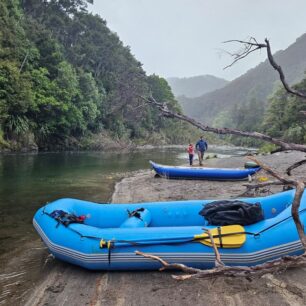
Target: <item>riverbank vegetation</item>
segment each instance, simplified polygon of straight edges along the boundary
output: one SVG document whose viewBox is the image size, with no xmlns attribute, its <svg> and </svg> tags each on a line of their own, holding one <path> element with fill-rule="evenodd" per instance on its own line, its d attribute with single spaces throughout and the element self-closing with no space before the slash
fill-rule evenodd
<svg viewBox="0 0 306 306">
<path fill-rule="evenodd" d="M 159 100 L 166 101 L 170 109 L 182 112 L 165 79 L 155 75 L 147 76 L 140 62 L 135 59 L 128 46 L 124 46 L 116 34 L 111 32 L 102 18 L 87 11 L 87 1 L 79 0 L 62 1 L 58 0 L 45 1 L 41 0 L 2 0 L 0 6 L 0 148 L 8 150 L 54 150 L 92 148 L 104 148 L 108 145 L 122 146 L 131 143 L 181 143 L 186 142 L 194 130 L 185 123 L 178 121 L 169 122 L 160 115 L 156 109 L 142 101 L 136 94 L 147 96 L 151 94 Z"/>
</svg>

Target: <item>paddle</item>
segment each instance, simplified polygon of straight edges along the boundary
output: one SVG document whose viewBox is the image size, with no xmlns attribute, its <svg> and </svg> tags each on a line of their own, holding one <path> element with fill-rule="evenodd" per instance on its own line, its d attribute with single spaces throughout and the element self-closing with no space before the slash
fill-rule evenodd
<svg viewBox="0 0 306 306">
<path fill-rule="evenodd" d="M 245 242 L 246 238 L 245 230 L 243 229 L 245 228 L 240 225 L 227 225 L 229 226 L 224 226 L 215 228 L 210 230 L 210 232 L 213 238 L 214 242 L 217 247 L 226 248 L 238 248 L 242 246 Z M 205 233 L 199 235 L 195 235 L 194 238 L 197 241 L 205 245 L 212 246 L 211 240 L 208 235 L 205 231 Z"/>
<path fill-rule="evenodd" d="M 208 234 L 206 232 L 193 236 L 181 237 L 159 238 L 161 239 L 154 238 L 135 240 L 126 240 L 118 239 L 107 240 L 101 239 L 100 244 L 100 248 L 108 247 L 112 246 L 113 247 L 121 246 L 142 245 L 170 244 L 192 242 L 192 241 L 201 243 L 208 246 L 212 246 L 210 238 Z M 211 234 L 217 247 L 226 248 L 238 248 L 242 246 L 246 239 L 246 235 L 245 231 L 243 227 L 239 225 L 228 225 L 210 229 Z"/>
</svg>

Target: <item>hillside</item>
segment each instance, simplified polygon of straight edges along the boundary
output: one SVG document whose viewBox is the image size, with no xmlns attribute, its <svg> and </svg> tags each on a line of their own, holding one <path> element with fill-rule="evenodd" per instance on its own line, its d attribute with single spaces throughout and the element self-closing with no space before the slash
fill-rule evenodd
<svg viewBox="0 0 306 306">
<path fill-rule="evenodd" d="M 142 64 L 131 54 L 129 47 L 123 45 L 119 37 L 108 28 L 106 22 L 100 16 L 91 14 L 86 10 L 90 0 L 50 1 L 37 0 L 33 1 L 3 0 L 0 4 L 0 145 L 7 150 L 56 150 L 86 148 L 95 147 L 105 147 L 104 134 L 116 142 L 152 143 L 177 142 L 188 139 L 186 124 L 176 121 L 167 124 L 165 119 L 160 117 L 157 110 L 146 104 L 138 96 L 148 96 L 150 92 L 158 99 L 168 101 L 170 108 L 180 111 L 180 107 L 174 97 L 166 80 L 154 75 L 148 77 L 142 68 Z"/>
<path fill-rule="evenodd" d="M 221 118 L 227 116 L 227 112 L 232 110 L 240 106 L 249 104 L 251 100 L 262 104 L 263 109 L 267 104 L 267 98 L 277 87 L 279 83 L 279 79 L 278 75 L 266 60 L 240 77 L 232 81 L 224 87 L 213 92 L 208 93 L 199 97 L 192 99 L 180 96 L 179 100 L 186 114 L 192 117 L 202 121 L 208 124 L 225 122 Z M 282 66 L 287 79 L 290 84 L 294 84 L 302 80 L 306 67 L 306 59 L 305 55 L 306 45 L 306 33 L 300 37 L 290 46 L 286 49 L 275 54 L 275 58 L 278 64 Z M 271 42 L 272 46 L 273 49 L 273 42 Z"/>
<path fill-rule="evenodd" d="M 175 78 L 177 77 L 168 78 L 167 80 L 173 92 L 176 97 L 183 96 L 191 98 L 198 97 L 207 93 L 221 88 L 225 86 L 228 82 L 227 80 L 210 75 L 200 75 L 202 76 L 197 76 L 186 78 Z"/>
</svg>

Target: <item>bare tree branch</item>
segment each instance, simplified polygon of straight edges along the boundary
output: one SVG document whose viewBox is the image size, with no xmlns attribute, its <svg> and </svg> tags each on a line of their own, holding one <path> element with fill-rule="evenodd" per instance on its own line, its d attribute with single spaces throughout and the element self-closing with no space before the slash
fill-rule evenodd
<svg viewBox="0 0 306 306">
<path fill-rule="evenodd" d="M 207 126 L 189 117 L 182 114 L 177 113 L 168 109 L 166 103 L 161 103 L 156 101 L 152 96 L 148 98 L 140 95 L 136 95 L 138 96 L 148 103 L 157 107 L 163 116 L 171 118 L 176 118 L 184 121 L 189 123 L 198 128 L 204 131 L 211 132 L 221 135 L 230 134 L 245 137 L 249 137 L 269 142 L 281 147 L 281 151 L 288 150 L 295 150 L 299 151 L 306 152 L 306 146 L 301 144 L 289 143 L 283 141 L 279 139 L 257 132 L 247 132 L 236 129 L 224 128 L 215 128 Z"/>
<path fill-rule="evenodd" d="M 287 92 L 302 98 L 306 99 L 306 94 L 294 89 L 291 87 L 289 85 L 286 81 L 285 76 L 281 67 L 276 63 L 272 54 L 270 44 L 268 39 L 266 37 L 265 42 L 266 42 L 268 59 L 273 68 L 279 73 L 280 79 L 283 85 Z"/>
<path fill-rule="evenodd" d="M 247 157 L 251 160 L 255 162 L 263 169 L 272 176 L 274 177 L 284 184 L 287 185 L 289 184 L 295 186 L 296 190 L 294 198 L 292 205 L 292 211 L 291 209 L 293 219 L 295 223 L 299 237 L 303 246 L 304 250 L 306 250 L 306 237 L 304 231 L 304 227 L 299 217 L 299 209 L 301 200 L 305 187 L 305 186 L 304 182 L 299 180 L 287 179 L 275 171 L 270 168 L 260 161 L 253 157 Z"/>
<path fill-rule="evenodd" d="M 296 185 L 296 190 L 294 199 L 292 205 L 291 213 L 295 223 L 299 236 L 300 239 L 304 248 L 305 251 L 306 249 L 306 237 L 304 233 L 304 226 L 299 217 L 299 210 L 301 199 L 303 195 L 305 187 L 305 186 L 304 182 L 300 181 L 298 181 Z"/>
<path fill-rule="evenodd" d="M 144 253 L 139 251 L 135 251 L 136 256 L 137 255 L 140 255 L 146 258 L 149 258 L 158 261 L 162 264 L 163 267 L 159 269 L 161 270 L 159 271 L 167 270 L 165 269 L 179 270 L 183 271 L 187 273 L 198 273 L 202 271 L 201 269 L 198 269 L 186 266 L 182 264 L 178 263 L 173 264 L 169 264 L 164 260 L 157 256 Z"/>
<path fill-rule="evenodd" d="M 232 66 L 238 61 L 246 57 L 253 52 L 254 52 L 263 48 L 267 48 L 265 44 L 258 44 L 255 38 L 252 37 L 248 40 L 250 41 L 236 40 L 229 40 L 222 43 L 224 43 L 237 42 L 243 45 L 243 46 L 242 50 L 236 51 L 238 52 L 232 54 L 228 52 L 233 58 L 234 59 L 232 63 L 222 69 L 226 69 Z"/>
<path fill-rule="evenodd" d="M 216 245 L 213 238 L 210 230 L 204 228 L 204 229 L 208 235 L 210 239 L 212 246 L 214 250 L 215 256 L 215 266 L 217 267 L 224 266 L 224 264 L 221 260 L 221 257 Z"/>
<path fill-rule="evenodd" d="M 289 169 L 286 170 L 287 175 L 291 176 L 289 175 L 291 175 L 291 171 L 300 166 L 306 163 L 306 159 L 302 160 L 298 162 L 297 162 L 291 166 L 287 168 Z"/>
<path fill-rule="evenodd" d="M 250 195 L 252 189 L 253 191 L 254 189 L 254 195 L 257 195 L 261 193 L 271 193 L 270 189 L 265 188 L 265 187 L 276 186 L 287 186 L 292 188 L 292 186 L 293 185 L 289 184 L 288 185 L 278 181 L 267 181 L 269 182 L 265 182 L 256 184 L 244 184 L 242 185 L 246 187 L 246 191 L 239 195 L 239 197 Z"/>
<path fill-rule="evenodd" d="M 225 43 L 236 42 L 242 44 L 243 46 L 242 50 L 237 52 L 237 53 L 232 54 L 233 60 L 234 61 L 223 69 L 226 69 L 232 66 L 238 61 L 246 57 L 251 53 L 260 49 L 265 48 L 267 49 L 267 56 L 270 64 L 278 73 L 281 81 L 285 89 L 288 93 L 292 94 L 301 98 L 306 99 L 306 93 L 293 89 L 287 82 L 283 71 L 280 65 L 277 64 L 273 56 L 269 40 L 266 37 L 265 42 L 266 43 L 258 43 L 254 37 L 251 37 L 248 41 L 240 40 L 230 40 L 223 42 Z"/>
<path fill-rule="evenodd" d="M 184 280 L 192 278 L 205 278 L 215 276 L 237 277 L 260 276 L 268 273 L 272 273 L 284 271 L 289 268 L 302 266 L 306 265 L 306 253 L 298 256 L 285 256 L 279 259 L 271 261 L 258 265 L 250 267 L 244 266 L 221 266 L 205 270 L 198 269 L 189 267 L 183 264 L 176 263 L 170 264 L 164 260 L 157 256 L 137 251 L 135 253 L 137 254 L 153 260 L 159 261 L 163 266 L 160 270 L 179 270 L 190 274 L 184 275 L 172 275 L 173 278 L 177 280 Z"/>
<path fill-rule="evenodd" d="M 296 183 L 296 181 L 295 180 L 291 180 L 287 179 L 280 174 L 273 170 L 269 167 L 254 157 L 252 156 L 248 156 L 247 158 L 252 161 L 255 162 L 264 170 L 269 174 L 274 177 L 282 183 L 285 184 L 290 184 L 295 185 Z"/>
</svg>

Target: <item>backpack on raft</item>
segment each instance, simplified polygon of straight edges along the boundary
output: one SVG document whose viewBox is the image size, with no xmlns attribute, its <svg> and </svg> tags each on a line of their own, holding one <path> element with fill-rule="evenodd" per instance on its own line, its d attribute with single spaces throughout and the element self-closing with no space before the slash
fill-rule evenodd
<svg viewBox="0 0 306 306">
<path fill-rule="evenodd" d="M 230 200 L 215 201 L 207 204 L 205 206 L 199 213 L 202 216 L 207 220 L 209 225 L 232 225 L 236 224 L 243 225 L 249 225 L 260 221 L 264 219 L 263 211 L 260 203 L 252 204 L 237 200 L 230 201 Z"/>
</svg>

